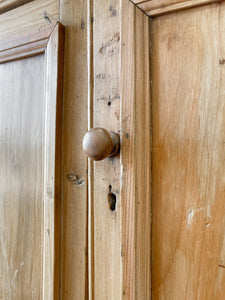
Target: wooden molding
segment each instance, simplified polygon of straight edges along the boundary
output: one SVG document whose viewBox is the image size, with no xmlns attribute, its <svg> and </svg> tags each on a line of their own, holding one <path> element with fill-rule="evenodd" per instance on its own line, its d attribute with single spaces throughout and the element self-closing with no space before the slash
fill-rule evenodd
<svg viewBox="0 0 225 300">
<path fill-rule="evenodd" d="M 10 10 L 18 7 L 29 2 L 34 1 L 32 0 L 1 0 L 0 5 L 0 14 L 4 13 Z"/>
<path fill-rule="evenodd" d="M 151 246 L 150 244 L 151 234 L 151 131 L 150 96 L 150 29 L 149 18 L 129 1 L 122 1 L 121 52 L 121 152 L 122 178 L 121 196 L 122 234 L 122 260 L 123 270 L 122 287 L 123 299 L 151 299 L 151 265 L 150 260 Z"/>
<path fill-rule="evenodd" d="M 57 27 L 60 25 L 61 28 L 61 24 L 57 23 L 54 28 L 51 27 L 44 30 L 38 33 L 34 34 L 27 35 L 18 39 L 10 39 L 6 41 L 4 41 L 4 40 L 0 42 L 0 63 L 3 63 L 20 59 L 37 55 L 42 54 L 44 53 L 47 47 L 48 41 L 52 33 L 55 29 Z"/>
<path fill-rule="evenodd" d="M 149 16 L 156 16 L 181 10 L 189 8 L 194 7 L 200 6 L 217 2 L 222 2 L 218 0 L 153 0 L 143 1 L 133 0 L 132 2 L 139 8 Z"/>
<path fill-rule="evenodd" d="M 43 54 L 45 51 L 47 45 L 48 39 L 49 38 L 46 38 L 41 40 L 32 42 L 27 44 L 23 44 L 13 48 L 5 50 L 0 52 L 0 63 L 3 63 L 28 57 L 34 56 L 39 54 Z"/>
<path fill-rule="evenodd" d="M 64 49 L 64 26 L 58 22 L 49 38 L 45 52 L 46 60 L 46 102 L 45 107 L 46 111 L 45 116 L 45 151 L 44 157 L 45 162 L 44 181 L 44 237 L 43 262 L 43 299 L 60 299 L 60 248 L 61 226 L 61 143 L 62 121 L 62 107 L 63 85 L 63 71 Z M 48 233 L 50 229 L 51 234 Z"/>
</svg>

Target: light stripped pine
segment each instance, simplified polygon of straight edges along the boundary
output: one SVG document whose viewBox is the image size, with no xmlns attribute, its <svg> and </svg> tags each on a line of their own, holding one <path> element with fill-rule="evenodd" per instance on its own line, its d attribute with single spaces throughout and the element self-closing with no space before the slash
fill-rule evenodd
<svg viewBox="0 0 225 300">
<path fill-rule="evenodd" d="M 194 7 L 205 5 L 212 3 L 219 2 L 218 0 L 149 0 L 147 1 L 133 1 L 140 9 L 148 15 L 151 16 L 155 16 L 165 14 L 189 8 Z"/>
<path fill-rule="evenodd" d="M 83 300 L 88 298 L 87 280 L 88 276 L 87 261 L 88 254 L 87 235 L 87 158 L 82 149 L 82 139 L 87 130 L 88 125 L 87 118 L 88 113 L 87 106 L 88 91 L 87 50 L 87 1 L 79 0 L 74 1 L 60 0 L 60 20 L 65 26 L 65 58 L 64 79 L 63 120 L 62 160 L 62 214 L 61 261 L 61 298 L 65 300 L 77 299 Z M 80 181 L 74 181 L 71 179 L 77 177 Z M 68 176 L 72 173 L 72 177 Z"/>
<path fill-rule="evenodd" d="M 225 295 L 225 275 L 224 271 L 225 259 L 224 236 L 225 208 L 224 204 L 225 192 L 224 172 L 225 166 L 224 137 L 225 128 L 224 115 L 225 108 L 224 103 L 225 91 L 224 93 L 225 75 L 224 63 L 225 55 L 225 2 L 185 11 L 153 19 L 151 34 L 152 38 L 152 57 L 151 61 L 152 69 L 152 111 L 153 141 L 152 164 L 152 290 L 153 299 L 195 299 L 200 300 L 223 299 Z"/>
<path fill-rule="evenodd" d="M 122 173 L 121 186 L 122 234 L 122 269 L 123 273 L 122 284 L 123 299 L 151 299 L 151 286 L 150 279 L 151 267 L 150 263 L 151 211 L 151 129 L 150 104 L 150 49 L 149 18 L 142 13 L 139 9 L 135 7 L 128 1 L 123 1 L 122 10 L 121 63 L 121 134 L 122 141 L 121 158 Z"/>
</svg>

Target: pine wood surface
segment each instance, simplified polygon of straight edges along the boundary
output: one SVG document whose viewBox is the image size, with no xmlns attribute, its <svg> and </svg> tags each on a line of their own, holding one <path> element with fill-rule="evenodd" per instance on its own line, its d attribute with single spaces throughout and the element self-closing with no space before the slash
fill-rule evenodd
<svg viewBox="0 0 225 300">
<path fill-rule="evenodd" d="M 46 61 L 45 62 L 45 87 L 46 91 L 45 102 L 45 127 L 44 170 L 44 227 L 43 229 L 44 233 L 43 278 L 43 299 L 52 299 L 56 300 L 60 299 L 60 273 L 61 251 L 60 247 L 61 237 L 61 168 L 62 124 L 62 114 L 63 78 L 64 44 L 64 26 L 58 23 L 51 34 L 47 46 L 45 56 Z"/>
<path fill-rule="evenodd" d="M 151 267 L 150 260 L 151 216 L 150 208 L 151 200 L 151 177 L 150 172 L 151 168 L 150 153 L 151 144 L 150 93 L 150 47 L 149 18 L 142 13 L 141 11 L 128 1 L 123 1 L 122 10 L 121 62 L 121 147 L 121 164 L 122 168 L 121 185 L 122 237 L 122 250 L 121 248 L 123 277 L 122 280 L 122 299 L 151 299 L 150 269 Z"/>
<path fill-rule="evenodd" d="M 92 279 L 92 299 L 120 299 L 121 295 L 121 276 L 120 265 L 121 261 L 120 254 L 121 225 L 120 221 L 121 215 L 120 190 L 120 157 L 119 155 L 114 158 L 108 159 L 98 162 L 94 162 L 92 170 L 92 193 L 90 201 L 92 206 L 92 220 L 90 221 L 92 225 L 91 231 L 88 233 L 92 235 Z M 93 111 L 91 112 L 93 120 L 93 127 L 102 127 L 109 131 L 113 131 L 119 134 L 120 126 L 120 21 L 120 0 L 112 1 L 108 0 L 104 1 L 98 0 L 93 2 L 91 7 L 93 20 L 92 26 L 93 34 L 90 44 L 93 52 L 93 68 L 91 76 L 93 85 L 92 99 Z M 116 207 L 115 211 L 110 211 L 109 200 L 110 189 L 111 185 L 111 191 L 116 197 Z"/>
<path fill-rule="evenodd" d="M 89 163 L 82 149 L 82 139 L 89 126 L 102 126 L 107 129 L 120 133 L 123 140 L 127 139 L 126 131 L 133 126 L 140 137 L 136 140 L 139 144 L 135 151 L 144 151 L 144 145 L 149 145 L 150 140 L 146 131 L 146 142 L 142 141 L 139 128 L 135 118 L 130 118 L 123 127 L 122 122 L 125 107 L 129 107 L 130 99 L 123 96 L 124 92 L 121 87 L 125 77 L 121 77 L 120 66 L 127 55 L 132 63 L 136 56 L 135 68 L 140 74 L 144 73 L 137 67 L 139 59 L 141 68 L 145 67 L 145 73 L 148 66 L 142 58 L 143 52 L 148 62 L 147 51 L 148 39 L 143 49 L 140 47 L 136 54 L 129 56 L 129 47 L 123 53 L 123 60 L 121 56 L 121 36 L 130 26 L 134 29 L 134 17 L 128 20 L 124 7 L 121 15 L 121 1 L 114 1 L 50 0 L 35 0 L 0 15 L 0 49 L 3 49 L 1 43 L 3 39 L 8 43 L 6 48 L 15 47 L 17 40 L 22 40 L 24 36 L 29 37 L 23 41 L 31 43 L 35 40 L 33 33 L 44 37 L 47 32 L 51 32 L 57 22 L 61 21 L 65 26 L 65 47 L 63 117 L 62 148 L 62 173 L 61 182 L 62 186 L 61 245 L 61 299 L 118 299 L 129 296 L 135 287 L 128 283 L 129 279 L 122 279 L 124 275 L 122 269 L 124 264 L 128 265 L 130 260 L 137 259 L 138 263 L 134 276 L 137 288 L 137 297 L 145 295 L 141 282 L 146 287 L 149 281 L 149 237 L 148 233 L 150 221 L 147 217 L 149 213 L 149 198 L 140 204 L 140 209 L 134 208 L 133 212 L 138 215 L 135 224 L 127 212 L 126 222 L 122 217 L 123 212 L 125 216 L 127 196 L 133 196 L 129 200 L 132 205 L 142 196 L 146 195 L 149 188 L 148 175 L 148 170 L 143 167 L 134 167 L 134 163 L 121 156 L 114 159 L 108 159 L 100 165 Z M 148 88 L 136 95 L 132 102 L 133 108 L 141 113 L 137 115 L 137 122 L 141 122 L 141 116 L 144 112 L 149 113 L 148 103 L 140 101 L 141 97 L 147 98 Z M 138 250 L 134 250 L 134 257 L 124 256 L 124 247 L 128 247 L 130 241 L 122 240 L 122 236 L 126 239 L 135 237 L 137 247 L 141 246 L 142 234 L 142 226 L 148 228 L 146 234 L 147 238 L 145 243 Z M 140 32 L 130 37 L 142 43 L 147 35 L 148 27 L 146 19 L 136 12 L 137 22 L 135 26 L 140 28 Z M 140 174 L 143 178 L 141 182 L 136 181 L 136 191 L 134 196 L 124 189 L 121 174 L 124 167 L 125 180 L 130 184 L 128 179 Z M 116 211 L 112 212 L 109 208 L 109 184 L 117 198 Z M 132 4 L 128 1 L 124 1 L 125 8 Z M 125 144 L 130 153 L 131 157 L 133 149 Z M 132 230 L 129 234 L 129 219 L 132 225 Z M 147 83 L 149 74 L 142 76 Z M 123 24 L 123 30 L 121 26 L 121 20 L 130 21 Z M 140 229 L 134 227 L 141 223 Z M 145 272 L 141 273 L 143 265 Z M 140 84 L 141 79 L 136 78 Z M 135 42 L 131 40 L 127 44 Z"/>
<path fill-rule="evenodd" d="M 3 13 L 4 13 L 12 9 L 14 9 L 33 0 L 1 0 L 0 5 L 0 14 Z"/>
<path fill-rule="evenodd" d="M 63 41 L 61 37 L 63 33 L 63 28 L 59 23 L 55 28 L 47 44 L 44 42 L 45 50 L 42 56 L 40 52 L 34 53 L 35 57 L 30 58 L 30 52 L 33 48 L 33 43 L 25 44 L 18 44 L 16 48 L 21 50 L 12 57 L 11 52 L 6 50 L 0 65 L 1 97 L 1 145 L 2 149 L 1 156 L 1 194 L 0 198 L 1 212 L 1 241 L 0 254 L 1 270 L 0 277 L 1 281 L 0 294 L 1 299 L 59 299 L 59 268 L 60 254 L 59 250 L 60 224 L 60 178 L 61 120 L 62 78 Z"/>
<path fill-rule="evenodd" d="M 4 44 L 9 39 L 8 48 L 15 43 L 18 43 L 18 40 L 21 41 L 21 37 L 26 37 L 29 41 L 29 35 L 30 33 L 33 37 L 36 32 L 38 37 L 40 33 L 47 30 L 48 27 L 51 31 L 59 20 L 59 1 L 53 0 L 36 0 L 0 15 L 0 41 L 4 40 Z"/>
<path fill-rule="evenodd" d="M 153 19 L 151 28 L 152 46 L 151 68 L 152 80 L 152 227 L 152 299 L 223 299 L 225 294 L 225 284 L 224 261 L 225 257 L 224 240 L 224 199 L 225 195 L 224 174 L 225 161 L 224 142 L 224 132 L 225 128 L 224 115 L 224 89 L 225 71 L 224 67 L 225 47 L 225 3 L 220 3 L 172 14 Z"/>
<path fill-rule="evenodd" d="M 87 103 L 88 95 L 87 28 L 89 22 L 87 19 L 87 3 L 82 0 L 60 0 L 60 21 L 65 27 L 65 47 L 63 101 L 63 120 L 62 143 L 62 209 L 61 264 L 61 298 L 65 300 L 78 299 L 88 299 L 88 290 L 87 286 L 88 271 L 87 267 L 88 257 L 87 230 L 87 188 L 88 184 L 87 175 L 87 158 L 82 149 L 82 140 L 88 128 L 87 116 L 88 114 L 88 107 Z"/>
<path fill-rule="evenodd" d="M 133 3 L 145 13 L 150 16 L 156 16 L 173 12 L 194 7 L 205 5 L 216 2 L 218 3 L 222 1 L 214 0 L 148 0 L 146 1 L 132 0 Z"/>
<path fill-rule="evenodd" d="M 42 239 L 43 221 L 43 212 L 42 201 L 43 185 L 42 181 L 43 169 L 42 161 L 43 157 L 42 151 L 43 147 L 44 105 L 44 56 L 39 56 L 27 60 L 23 60 L 7 64 L 0 64 L 1 100 L 1 168 L 0 175 L 1 183 L 0 206 L 1 221 L 0 226 L 0 238 L 1 242 L 0 247 L 0 298 L 5 299 L 28 299 L 34 297 L 41 299 L 42 291 L 42 270 L 43 264 L 42 257 L 43 243 Z M 23 92 L 26 87 L 26 81 L 30 86 L 26 90 L 26 96 Z M 20 79 L 23 77 L 24 81 L 23 86 Z M 27 77 L 23 76 L 25 70 Z M 35 69 L 36 73 L 31 76 Z M 35 260 L 32 259 L 34 254 Z M 34 277 L 31 276 L 35 273 Z"/>
</svg>

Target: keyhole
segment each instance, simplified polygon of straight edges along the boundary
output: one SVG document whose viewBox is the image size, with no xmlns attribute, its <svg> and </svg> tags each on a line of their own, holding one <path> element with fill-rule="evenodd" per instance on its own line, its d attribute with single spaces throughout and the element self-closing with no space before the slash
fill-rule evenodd
<svg viewBox="0 0 225 300">
<path fill-rule="evenodd" d="M 111 192 L 112 188 L 112 187 L 110 184 L 109 186 L 108 201 L 110 210 L 113 211 L 117 210 L 116 209 L 116 195 Z"/>
</svg>

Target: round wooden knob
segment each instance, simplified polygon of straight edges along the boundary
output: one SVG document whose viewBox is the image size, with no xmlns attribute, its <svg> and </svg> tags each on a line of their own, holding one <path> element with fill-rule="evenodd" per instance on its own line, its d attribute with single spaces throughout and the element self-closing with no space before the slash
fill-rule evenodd
<svg viewBox="0 0 225 300">
<path fill-rule="evenodd" d="M 102 128 L 93 128 L 88 131 L 85 135 L 83 141 L 83 149 L 84 151 L 88 156 L 90 158 L 97 161 L 105 159 L 107 157 L 112 157 L 116 155 L 119 151 L 119 144 L 120 140 L 119 135 L 113 132 L 109 132 L 106 130 Z"/>
</svg>

